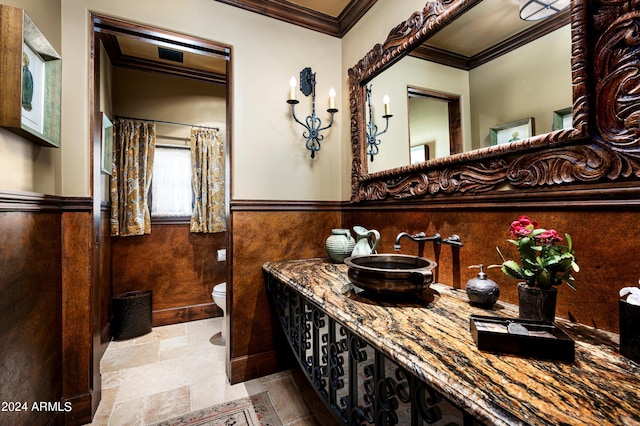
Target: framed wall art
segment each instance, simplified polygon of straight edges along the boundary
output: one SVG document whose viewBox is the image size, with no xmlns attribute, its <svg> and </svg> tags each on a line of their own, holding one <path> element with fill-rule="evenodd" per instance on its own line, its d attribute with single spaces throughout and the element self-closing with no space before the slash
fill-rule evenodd
<svg viewBox="0 0 640 426">
<path fill-rule="evenodd" d="M 489 136 L 490 136 L 490 145 L 497 145 L 517 141 L 531 137 L 535 134 L 534 117 L 530 117 L 517 121 L 508 123 L 495 127 L 490 128 Z"/>
<path fill-rule="evenodd" d="M 102 123 L 102 131 L 101 144 L 102 156 L 101 171 L 107 174 L 112 175 L 113 142 L 113 123 L 105 113 L 101 111 Z"/>
<path fill-rule="evenodd" d="M 17 134 L 43 146 L 56 147 L 60 146 L 61 108 L 61 72 L 62 62 L 61 58 L 23 9 L 0 4 L 0 20 L 2 27 L 0 34 L 0 64 L 2 64 L 2 77 L 0 81 L 0 125 Z"/>
</svg>

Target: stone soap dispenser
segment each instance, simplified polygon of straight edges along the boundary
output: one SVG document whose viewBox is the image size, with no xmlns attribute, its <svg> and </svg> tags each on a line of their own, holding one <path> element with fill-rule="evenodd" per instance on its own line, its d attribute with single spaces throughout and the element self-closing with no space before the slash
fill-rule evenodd
<svg viewBox="0 0 640 426">
<path fill-rule="evenodd" d="M 479 268 L 480 270 L 477 277 L 469 280 L 466 284 L 466 291 L 470 302 L 475 305 L 486 308 L 491 308 L 499 298 L 500 290 L 497 284 L 492 280 L 488 279 L 486 274 L 483 270 L 483 264 L 478 265 L 473 265 L 468 268 Z"/>
<path fill-rule="evenodd" d="M 329 256 L 334 263 L 344 263 L 344 259 L 350 256 L 356 244 L 355 240 L 351 235 L 348 229 L 338 228 L 340 229 L 332 229 L 331 235 L 326 240 L 326 249 Z"/>
</svg>

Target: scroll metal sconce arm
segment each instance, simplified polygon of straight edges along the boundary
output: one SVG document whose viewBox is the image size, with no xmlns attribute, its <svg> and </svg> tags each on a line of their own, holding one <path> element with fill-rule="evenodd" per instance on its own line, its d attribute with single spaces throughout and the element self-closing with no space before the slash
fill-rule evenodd
<svg viewBox="0 0 640 426">
<path fill-rule="evenodd" d="M 306 140 L 306 148 L 311 151 L 311 158 L 315 158 L 315 153 L 321 149 L 320 141 L 324 140 L 324 135 L 319 134 L 322 131 L 328 129 L 333 125 L 334 115 L 339 110 L 335 108 L 335 92 L 332 88 L 330 92 L 329 107 L 327 110 L 331 115 L 329 124 L 322 128 L 322 121 L 316 114 L 315 99 L 316 101 L 315 90 L 316 80 L 315 78 L 316 74 L 312 72 L 311 67 L 306 67 L 300 73 L 300 91 L 306 96 L 312 95 L 312 114 L 306 117 L 304 122 L 297 118 L 295 111 L 295 105 L 299 103 L 295 96 L 295 77 L 291 78 L 291 90 L 289 99 L 287 101 L 291 106 L 292 116 L 296 122 L 303 126 L 307 130 L 303 132 L 303 136 Z"/>
<path fill-rule="evenodd" d="M 384 101 L 385 114 L 382 116 L 386 122 L 385 129 L 378 133 L 378 126 L 373 121 L 373 117 L 371 101 L 371 90 L 372 86 L 371 84 L 366 87 L 366 98 L 368 107 L 369 119 L 367 125 L 367 129 L 366 133 L 368 146 L 368 152 L 371 162 L 375 161 L 373 157 L 379 153 L 379 146 L 381 142 L 378 138 L 383 134 L 387 132 L 389 125 L 389 120 L 393 115 L 389 114 L 389 103 L 388 96 L 385 96 Z"/>
</svg>

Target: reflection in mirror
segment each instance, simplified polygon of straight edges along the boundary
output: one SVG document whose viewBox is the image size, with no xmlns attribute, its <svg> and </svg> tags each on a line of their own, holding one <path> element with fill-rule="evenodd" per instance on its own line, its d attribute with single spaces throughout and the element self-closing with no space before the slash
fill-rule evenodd
<svg viewBox="0 0 640 426">
<path fill-rule="evenodd" d="M 630 29 L 638 26 L 638 16 L 633 2 L 626 0 L 606 2 L 593 2 L 586 0 L 572 0 L 570 8 L 545 20 L 545 31 L 537 31 L 537 23 L 532 34 L 547 34 L 566 25 L 565 19 L 571 20 L 571 126 L 514 142 L 485 147 L 412 165 L 405 165 L 371 174 L 364 149 L 366 143 L 364 128 L 364 86 L 379 77 L 386 78 L 387 71 L 395 72 L 396 67 L 401 68 L 408 54 L 415 54 L 423 48 L 422 43 L 443 31 L 456 19 L 463 19 L 480 0 L 447 0 L 443 1 L 428 1 L 425 6 L 391 29 L 386 39 L 375 45 L 348 72 L 351 116 L 352 160 L 351 199 L 353 203 L 413 199 L 427 199 L 448 204 L 448 196 L 464 198 L 465 194 L 483 195 L 471 202 L 481 204 L 498 200 L 521 200 L 546 187 L 558 199 L 567 196 L 561 185 L 636 181 L 640 178 L 639 127 L 635 124 L 639 115 L 637 81 L 639 61 L 639 46 Z M 461 113 L 463 144 L 466 148 L 471 132 L 480 135 L 479 124 L 485 118 L 476 114 L 471 118 L 472 103 L 479 102 L 461 93 Z M 504 60 L 507 55 L 501 47 L 486 55 L 475 55 L 472 60 L 433 60 L 453 71 L 457 62 L 466 62 L 470 74 L 491 59 Z M 527 105 L 536 94 L 526 90 L 510 90 L 506 99 L 491 98 L 488 105 L 501 107 Z M 537 113 L 523 114 L 515 120 L 504 119 L 506 123 L 532 117 L 539 133 L 550 121 L 547 111 L 540 119 Z M 579 197 L 599 203 L 601 194 L 600 189 L 585 188 Z M 558 118 L 556 125 L 564 127 L 566 105 L 547 108 Z M 487 88 L 490 94 L 503 87 L 498 68 Z M 529 39 L 518 36 L 517 46 L 530 46 Z M 435 78 L 431 79 L 411 86 L 428 88 Z M 520 74 L 528 70 L 528 65 L 519 63 L 515 70 Z M 619 189 L 612 185 L 604 190 L 616 194 Z M 546 55 L 540 61 L 543 69 L 548 61 Z M 532 193 L 518 193 L 519 189 L 533 189 Z M 547 78 L 545 84 L 555 83 L 554 78 Z M 396 103 L 395 114 L 401 109 L 400 103 Z M 453 90 L 442 90 L 448 93 L 460 93 Z M 403 150 L 409 145 L 405 138 Z M 505 7 L 511 2 L 500 1 Z M 478 136 L 478 142 L 487 138 Z"/>
<path fill-rule="evenodd" d="M 392 116 L 390 113 L 390 100 L 387 94 L 383 98 L 384 108 L 384 113 L 382 117 L 385 121 L 385 126 L 384 130 L 379 130 L 378 124 L 375 124 L 374 117 L 374 110 L 372 104 L 372 84 L 369 84 L 366 89 L 366 103 L 368 112 L 367 131 L 366 129 L 367 137 L 367 153 L 369 157 L 369 161 L 372 162 L 375 160 L 375 156 L 379 153 L 379 146 L 381 142 L 380 137 L 387 132 L 389 125 L 389 120 Z"/>
<path fill-rule="evenodd" d="M 431 159 L 446 157 L 453 154 L 491 146 L 490 129 L 531 117 L 535 120 L 535 136 L 554 131 L 554 112 L 565 110 L 573 104 L 571 65 L 571 36 L 568 11 L 563 14 L 563 24 L 554 24 L 557 29 L 530 41 L 535 23 L 519 22 L 517 2 L 484 0 L 428 40 L 410 56 L 405 57 L 371 80 L 379 92 L 388 93 L 393 101 L 408 97 L 408 102 L 394 102 L 395 125 L 385 136 L 376 160 L 368 163 L 368 172 L 372 173 L 405 166 L 411 163 L 410 147 L 427 144 Z M 418 88 L 425 93 L 443 93 L 459 100 L 458 141 L 435 139 L 427 134 L 446 135 L 452 131 L 446 117 L 440 124 L 434 123 L 435 115 L 452 118 L 449 113 L 443 115 L 444 104 L 427 106 L 426 101 L 418 98 L 409 88 Z M 505 26 L 507 33 L 499 35 L 489 29 Z M 421 118 L 429 108 L 431 116 Z M 420 130 L 414 130 L 414 123 L 420 123 Z M 549 25 L 544 20 L 536 25 Z M 523 30 L 528 42 L 523 41 Z M 496 19 L 504 21 L 498 26 Z M 461 34 L 471 38 L 462 39 Z M 483 49 L 475 52 L 468 49 Z"/>
<path fill-rule="evenodd" d="M 469 81 L 468 72 L 417 58 L 408 56 L 398 62 L 378 76 L 373 79 L 373 84 L 379 92 L 388 93 L 394 105 L 394 124 L 386 134 L 380 147 L 380 152 L 375 161 L 368 164 L 369 173 L 386 170 L 409 164 L 409 112 L 407 99 L 409 87 L 418 88 L 423 92 L 434 93 L 445 93 L 463 99 L 461 117 L 469 117 Z M 462 140 L 470 144 L 471 139 L 470 126 L 462 126 L 462 132 L 468 132 L 467 137 L 463 135 Z M 464 150 L 470 150 L 472 146 L 468 145 Z M 373 99 L 375 109 L 377 99 Z M 402 99 L 406 100 L 402 102 L 394 102 Z M 377 108 L 382 108 L 381 103 Z M 447 126 L 446 122 L 441 125 Z"/>
<path fill-rule="evenodd" d="M 409 137 L 412 155 L 411 164 L 462 152 L 462 138 L 460 124 L 460 96 L 418 88 L 408 87 Z M 413 152 L 425 152 L 424 158 L 420 161 L 418 156 L 414 156 Z M 425 151 L 419 148 L 425 146 Z"/>
</svg>

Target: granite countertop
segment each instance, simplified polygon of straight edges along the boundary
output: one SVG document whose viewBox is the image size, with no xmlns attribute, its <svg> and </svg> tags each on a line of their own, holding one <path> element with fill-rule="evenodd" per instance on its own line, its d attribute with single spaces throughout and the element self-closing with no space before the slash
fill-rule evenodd
<svg viewBox="0 0 640 426">
<path fill-rule="evenodd" d="M 575 361 L 571 363 L 541 360 L 479 351 L 469 329 L 470 314 L 517 318 L 517 307 L 500 301 L 490 311 L 469 305 L 466 291 L 435 283 L 419 298 L 405 298 L 394 300 L 390 297 L 368 296 L 348 281 L 346 265 L 332 263 L 326 258 L 265 263 L 262 270 L 300 293 L 327 313 L 440 392 L 457 405 L 487 424 L 513 425 L 517 423 L 535 425 L 640 425 L 640 365 L 618 355 L 617 335 L 596 330 L 587 326 L 557 319 L 556 324 L 575 340 Z"/>
</svg>

